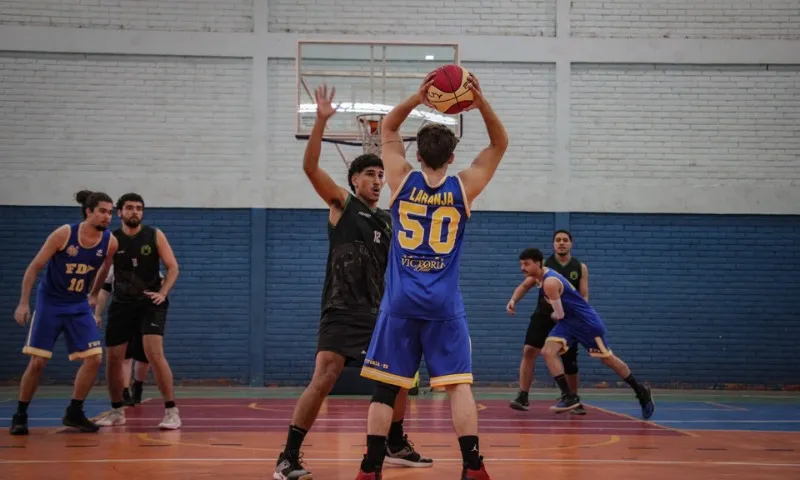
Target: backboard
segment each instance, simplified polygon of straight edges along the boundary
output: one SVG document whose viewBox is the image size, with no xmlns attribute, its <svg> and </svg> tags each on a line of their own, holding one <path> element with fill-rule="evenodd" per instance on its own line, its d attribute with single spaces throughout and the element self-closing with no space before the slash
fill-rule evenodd
<svg viewBox="0 0 800 480">
<path fill-rule="evenodd" d="M 337 89 L 333 104 L 337 105 L 337 113 L 329 121 L 323 139 L 328 142 L 348 145 L 361 146 L 363 136 L 358 117 L 368 114 L 386 114 L 396 105 L 416 91 L 427 74 L 444 64 L 459 64 L 458 45 L 417 43 L 314 41 L 298 41 L 296 60 L 297 82 L 296 139 L 308 139 L 316 118 L 316 106 L 314 98 L 314 89 L 324 83 Z M 462 130 L 462 115 L 446 115 L 421 104 L 407 119 L 400 132 L 406 142 L 415 140 L 417 130 L 427 122 L 446 124 L 460 139 Z"/>
</svg>

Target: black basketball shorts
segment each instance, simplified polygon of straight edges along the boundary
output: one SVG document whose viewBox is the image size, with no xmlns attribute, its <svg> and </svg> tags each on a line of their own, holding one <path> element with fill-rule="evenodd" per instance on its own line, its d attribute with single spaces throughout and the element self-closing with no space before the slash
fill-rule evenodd
<svg viewBox="0 0 800 480">
<path fill-rule="evenodd" d="M 168 300 L 160 305 L 155 305 L 148 299 L 139 302 L 121 303 L 112 300 L 108 313 L 108 323 L 106 328 L 105 337 L 106 346 L 111 347 L 128 343 L 126 358 L 133 358 L 138 361 L 147 362 L 144 352 L 142 339 L 142 335 L 164 335 L 167 313 L 169 304 Z"/>
<path fill-rule="evenodd" d="M 538 349 L 543 348 L 545 341 L 549 334 L 549 333 L 556 324 L 549 314 L 543 314 L 535 311 L 531 316 L 525 339 L 525 344 Z"/>
<path fill-rule="evenodd" d="M 538 312 L 534 312 L 531 317 L 529 325 L 526 333 L 525 344 L 537 349 L 542 349 L 549 334 L 552 329 L 557 323 L 547 314 L 543 314 Z M 577 357 L 579 345 L 577 343 L 569 348 L 562 356 L 565 373 L 569 375 L 576 374 L 579 372 Z"/>
<path fill-rule="evenodd" d="M 318 337 L 317 352 L 328 351 L 342 355 L 345 359 L 356 360 L 362 359 L 365 355 L 370 343 L 377 319 L 377 315 L 366 313 L 325 312 L 321 319 L 318 331 Z"/>
</svg>

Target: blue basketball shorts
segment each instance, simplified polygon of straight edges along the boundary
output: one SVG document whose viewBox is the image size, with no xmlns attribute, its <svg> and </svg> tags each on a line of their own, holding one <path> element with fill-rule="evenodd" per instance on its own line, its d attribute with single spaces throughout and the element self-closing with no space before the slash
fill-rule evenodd
<svg viewBox="0 0 800 480">
<path fill-rule="evenodd" d="M 32 315 L 29 332 L 25 345 L 22 351 L 26 354 L 47 358 L 52 358 L 53 349 L 58 338 L 63 331 L 66 341 L 70 360 L 79 360 L 90 356 L 102 354 L 101 337 L 92 310 L 87 301 L 82 303 L 60 305 L 49 303 L 44 299 L 37 298 L 35 309 Z"/>
<path fill-rule="evenodd" d="M 550 332 L 545 342 L 557 342 L 562 344 L 561 355 L 565 354 L 567 351 L 577 343 L 581 344 L 592 357 L 599 358 L 609 357 L 613 355 L 605 338 L 606 330 L 602 324 L 566 322 L 562 318 L 553 328 Z"/>
<path fill-rule="evenodd" d="M 430 387 L 439 387 L 456 384 L 471 384 L 473 380 L 471 365 L 471 343 L 466 316 L 448 321 L 433 321 L 413 320 L 394 317 L 381 312 L 377 321 L 362 370 L 361 375 L 370 379 L 408 389 L 412 388 L 423 354 L 430 374 Z"/>
</svg>

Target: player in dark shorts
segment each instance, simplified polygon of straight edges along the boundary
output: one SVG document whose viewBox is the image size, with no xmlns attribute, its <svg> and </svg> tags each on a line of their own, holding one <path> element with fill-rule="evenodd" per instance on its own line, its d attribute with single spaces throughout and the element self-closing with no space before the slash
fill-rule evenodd
<svg viewBox="0 0 800 480">
<path fill-rule="evenodd" d="M 60 226 L 51 233 L 25 271 L 19 304 L 14 315 L 16 321 L 21 327 L 30 321 L 30 329 L 23 351 L 30 359 L 20 384 L 17 410 L 12 419 L 10 435 L 25 435 L 29 434 L 27 409 L 39 384 L 41 373 L 52 354 L 55 343 L 62 332 L 66 340 L 70 361 L 83 361 L 75 379 L 72 399 L 62 419 L 63 424 L 87 432 L 98 432 L 98 426 L 86 418 L 83 408 L 84 401 L 95 381 L 102 360 L 102 349 L 99 329 L 93 315 L 91 305 L 97 300 L 87 295 L 98 276 L 100 283 L 110 268 L 112 257 L 117 248 L 117 240 L 107 231 L 113 208 L 112 200 L 107 194 L 100 192 L 80 191 L 75 198 L 81 206 L 83 221 Z M 30 310 L 30 293 L 42 269 L 44 269 L 37 291 L 33 316 Z"/>
<path fill-rule="evenodd" d="M 142 402 L 143 388 L 144 382 L 149 372 L 150 367 L 144 351 L 141 332 L 128 343 L 125 355 L 125 360 L 123 366 L 123 375 L 125 387 L 123 391 L 123 402 L 124 406 L 136 406 Z M 97 304 L 95 308 L 95 316 L 99 326 L 102 322 L 102 317 L 109 298 L 111 297 L 113 291 L 114 273 L 112 267 L 108 275 L 98 296 Z M 131 385 L 131 377 L 133 377 L 133 385 Z"/>
<path fill-rule="evenodd" d="M 122 395 L 124 390 L 123 365 L 128 343 L 141 337 L 144 353 L 153 370 L 154 376 L 165 404 L 165 414 L 159 428 L 169 430 L 180 429 L 181 420 L 174 398 L 173 375 L 163 351 L 163 338 L 169 302 L 168 295 L 178 278 L 179 267 L 171 247 L 164 233 L 159 229 L 142 224 L 144 201 L 137 193 L 128 193 L 118 199 L 116 207 L 124 225 L 113 232 L 120 245 L 114 260 L 114 276 L 113 297 L 109 308 L 106 332 L 107 360 L 106 366 L 108 387 L 112 410 L 96 421 L 99 426 L 122 425 L 126 422 Z M 163 261 L 167 276 L 162 281 L 160 268 Z"/>
<path fill-rule="evenodd" d="M 335 91 L 323 86 L 316 89 L 317 118 L 305 150 L 303 169 L 317 193 L 329 206 L 329 249 L 323 291 L 315 368 L 311 382 L 298 400 L 293 413 L 284 450 L 279 456 L 273 474 L 273 480 L 308 480 L 312 478 L 311 472 L 302 466 L 300 450 L 306 434 L 313 424 L 323 402 L 337 381 L 347 359 L 360 360 L 370 343 L 384 289 L 384 278 L 391 237 L 391 217 L 377 206 L 384 179 L 383 163 L 378 156 L 370 154 L 359 155 L 349 166 L 348 181 L 351 192 L 341 187 L 319 166 L 322 138 L 327 121 L 336 112 L 331 103 Z M 404 390 L 395 408 L 386 454 L 388 463 L 410 467 L 431 467 L 433 460 L 419 454 L 403 432 L 403 420 L 408 390 Z"/>
<path fill-rule="evenodd" d="M 555 321 L 551 317 L 553 310 L 540 289 L 538 294 L 537 305 L 528 325 L 520 368 L 520 390 L 517 396 L 510 404 L 512 409 L 528 411 L 529 406 L 528 394 L 533 380 L 536 358 L 540 353 L 550 332 L 555 325 Z M 554 270 L 566 278 L 579 292 L 587 302 L 589 296 L 588 271 L 586 265 L 571 255 L 573 240 L 571 233 L 564 229 L 555 231 L 553 238 L 554 254 L 546 259 L 545 266 Z M 562 357 L 567 380 L 572 390 L 577 393 L 578 389 L 578 345 L 573 345 Z M 507 306 L 507 311 L 513 315 L 516 305 L 535 284 L 533 277 L 526 277 L 514 292 Z M 586 410 L 580 405 L 569 412 L 573 414 L 586 415 Z"/>
</svg>

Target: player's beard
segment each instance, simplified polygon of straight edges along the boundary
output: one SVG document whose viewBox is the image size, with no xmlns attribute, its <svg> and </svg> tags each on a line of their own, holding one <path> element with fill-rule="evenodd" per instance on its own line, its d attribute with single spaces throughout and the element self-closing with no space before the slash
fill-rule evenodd
<svg viewBox="0 0 800 480">
<path fill-rule="evenodd" d="M 132 228 L 138 227 L 141 222 L 140 219 L 139 219 L 135 217 L 131 217 L 129 218 L 124 220 L 125 225 Z"/>
<path fill-rule="evenodd" d="M 100 224 L 96 224 L 92 226 L 98 231 L 102 231 L 100 232 L 107 230 L 108 226 L 101 223 Z"/>
</svg>

